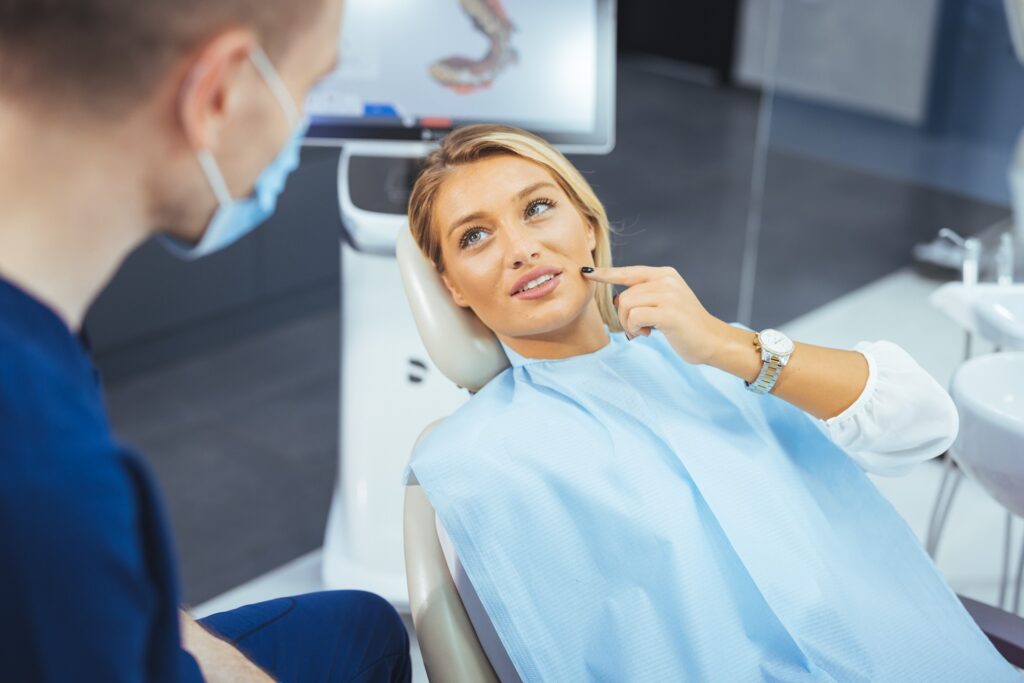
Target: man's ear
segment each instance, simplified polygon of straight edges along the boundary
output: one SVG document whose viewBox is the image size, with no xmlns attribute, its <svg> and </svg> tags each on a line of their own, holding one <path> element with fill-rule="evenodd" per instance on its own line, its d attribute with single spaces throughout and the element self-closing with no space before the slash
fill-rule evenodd
<svg viewBox="0 0 1024 683">
<path fill-rule="evenodd" d="M 191 63 L 181 83 L 178 99 L 178 116 L 188 144 L 195 150 L 215 148 L 225 120 L 238 104 L 241 95 L 244 67 L 248 64 L 250 50 L 258 43 L 252 31 L 241 29 L 230 29 L 219 34 L 190 55 Z"/>
<path fill-rule="evenodd" d="M 468 303 L 457 289 L 451 282 L 447 274 L 442 273 L 441 278 L 456 305 L 463 308 L 470 308 Z"/>
</svg>

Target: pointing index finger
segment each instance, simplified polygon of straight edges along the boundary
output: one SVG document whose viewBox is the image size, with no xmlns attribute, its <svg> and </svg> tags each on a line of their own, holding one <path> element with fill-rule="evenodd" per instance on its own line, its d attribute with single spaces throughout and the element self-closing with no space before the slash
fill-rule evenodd
<svg viewBox="0 0 1024 683">
<path fill-rule="evenodd" d="M 628 286 L 632 286 L 652 279 L 654 269 L 647 266 L 629 266 L 625 267 L 600 268 L 594 267 L 591 272 L 581 271 L 584 277 L 593 281 Z"/>
</svg>

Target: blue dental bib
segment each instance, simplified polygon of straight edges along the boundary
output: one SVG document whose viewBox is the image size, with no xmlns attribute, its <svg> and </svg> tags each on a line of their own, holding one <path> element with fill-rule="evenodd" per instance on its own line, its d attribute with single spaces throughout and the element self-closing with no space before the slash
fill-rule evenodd
<svg viewBox="0 0 1024 683">
<path fill-rule="evenodd" d="M 808 414 L 774 396 L 755 396 L 736 376 L 681 361 L 661 333 L 628 341 L 618 332 L 597 352 L 560 360 L 526 359 L 507 349 L 513 364 L 432 432 L 415 451 L 410 466 L 452 540 L 468 576 L 523 681 L 980 681 L 1020 680 L 971 619 L 904 522 L 846 453 L 835 445 Z"/>
</svg>

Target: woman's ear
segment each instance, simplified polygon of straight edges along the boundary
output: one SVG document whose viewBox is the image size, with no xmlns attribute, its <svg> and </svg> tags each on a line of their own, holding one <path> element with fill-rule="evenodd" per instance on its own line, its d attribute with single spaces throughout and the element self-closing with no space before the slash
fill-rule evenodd
<svg viewBox="0 0 1024 683">
<path fill-rule="evenodd" d="M 587 230 L 587 238 L 588 250 L 592 253 L 596 250 L 596 240 L 595 229 L 592 223 L 588 221 L 586 222 Z"/>
<path fill-rule="evenodd" d="M 469 305 L 461 294 L 457 289 L 450 281 L 446 273 L 442 273 L 441 278 L 445 286 L 448 290 L 453 300 L 457 306 L 464 308 L 469 308 Z"/>
</svg>

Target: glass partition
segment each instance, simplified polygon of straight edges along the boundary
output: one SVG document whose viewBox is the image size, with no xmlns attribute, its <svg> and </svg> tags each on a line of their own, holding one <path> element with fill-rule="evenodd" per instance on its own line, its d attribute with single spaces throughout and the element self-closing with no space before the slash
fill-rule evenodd
<svg viewBox="0 0 1024 683">
<path fill-rule="evenodd" d="M 944 387 L 967 356 L 992 351 L 994 345 L 976 336 L 967 344 L 963 302 L 944 284 L 961 280 L 965 250 L 957 239 L 977 237 L 977 274 L 982 282 L 1010 277 L 1022 242 L 1014 237 L 1011 206 L 1014 148 L 1024 122 L 1024 69 L 1015 51 L 1006 4 L 998 0 L 747 0 L 740 19 L 736 80 L 761 94 L 736 317 L 755 328 L 779 327 L 800 341 L 851 349 L 857 342 L 887 339 L 901 345 Z M 951 466 L 930 463 L 903 480 L 878 480 L 879 486 L 935 554 L 940 568 L 959 592 L 993 604 L 1007 595 L 1000 591 L 1004 511 L 977 483 L 964 483 L 950 512 L 940 544 L 932 518 L 936 493 L 959 479 Z M 936 239 L 943 227 L 957 234 Z"/>
</svg>

